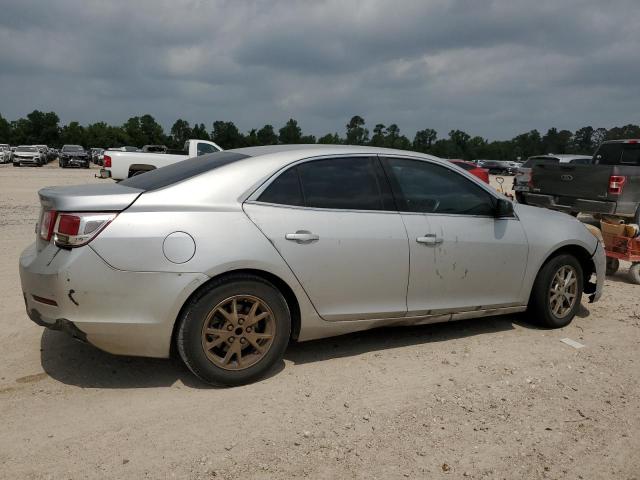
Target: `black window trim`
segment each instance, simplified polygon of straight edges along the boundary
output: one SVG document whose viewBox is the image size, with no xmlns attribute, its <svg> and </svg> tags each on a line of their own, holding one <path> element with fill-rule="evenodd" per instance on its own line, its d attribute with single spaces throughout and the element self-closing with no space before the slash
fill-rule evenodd
<svg viewBox="0 0 640 480">
<path fill-rule="evenodd" d="M 488 193 L 495 207 L 499 198 L 498 194 L 483 182 L 476 177 L 464 170 L 460 171 L 445 163 L 445 161 L 436 161 L 422 157 L 416 157 L 408 155 L 390 154 L 379 155 L 381 163 L 390 183 L 395 202 L 398 207 L 405 204 L 403 198 L 395 198 L 401 196 L 399 188 L 387 160 L 391 158 L 416 161 L 421 161 L 429 164 L 446 168 L 472 182 Z M 462 214 L 427 212 L 416 212 L 406 211 L 399 209 L 398 213 L 405 215 L 437 216 L 448 217 L 495 218 L 497 217 L 487 215 Z M 513 216 L 509 217 L 500 217 L 499 220 L 519 220 L 514 210 Z"/>
<path fill-rule="evenodd" d="M 380 156 L 372 153 L 346 153 L 308 157 L 294 161 L 282 167 L 275 172 L 267 179 L 251 194 L 247 198 L 244 203 L 262 205 L 283 208 L 317 211 L 340 212 L 371 213 L 398 214 L 398 210 L 387 175 L 380 161 Z M 289 169 L 298 167 L 299 165 L 315 161 L 334 159 L 353 158 L 369 158 L 376 162 L 379 168 L 376 169 L 379 185 L 383 191 L 381 192 L 383 196 L 388 194 L 388 200 L 390 209 L 380 210 L 345 209 L 341 208 L 330 208 L 301 206 L 271 203 L 258 200 L 261 195 L 277 177 Z M 303 198 L 306 204 L 306 198 L 304 198 L 304 189 L 301 183 Z M 301 182 L 299 171 L 297 171 L 298 180 Z"/>
</svg>

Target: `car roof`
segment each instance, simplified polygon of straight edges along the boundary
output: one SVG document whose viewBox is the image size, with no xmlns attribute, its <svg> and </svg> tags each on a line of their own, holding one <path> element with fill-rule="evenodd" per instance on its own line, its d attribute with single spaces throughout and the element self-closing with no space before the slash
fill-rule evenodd
<svg viewBox="0 0 640 480">
<path fill-rule="evenodd" d="M 145 202 L 162 195 L 163 189 L 168 188 L 173 192 L 164 200 L 174 202 L 176 198 L 190 198 L 190 201 L 197 201 L 198 196 L 204 202 L 222 205 L 229 204 L 230 199 L 240 199 L 263 183 L 268 179 L 290 165 L 301 160 L 334 156 L 367 155 L 385 155 L 430 160 L 445 166 L 451 166 L 450 162 L 431 155 L 409 151 L 365 146 L 337 145 L 300 144 L 298 145 L 281 145 L 250 147 L 223 151 L 192 158 L 185 161 L 198 160 L 204 162 L 220 158 L 220 155 L 239 154 L 239 158 L 234 159 L 185 179 L 156 188 L 149 187 L 147 191 L 136 203 L 142 206 Z M 141 174 L 140 179 L 146 178 Z M 164 169 L 157 169 L 158 173 Z"/>
</svg>

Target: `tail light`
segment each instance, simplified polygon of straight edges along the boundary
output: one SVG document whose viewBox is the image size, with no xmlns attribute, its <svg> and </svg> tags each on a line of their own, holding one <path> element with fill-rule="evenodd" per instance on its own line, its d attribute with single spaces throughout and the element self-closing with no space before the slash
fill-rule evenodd
<svg viewBox="0 0 640 480">
<path fill-rule="evenodd" d="M 43 210 L 40 220 L 39 225 L 39 234 L 42 239 L 48 242 L 51 238 L 55 224 L 56 217 L 57 213 L 55 210 Z"/>
<path fill-rule="evenodd" d="M 103 157 L 104 167 L 109 168 L 111 168 L 112 165 L 111 158 L 109 155 L 104 155 Z"/>
<path fill-rule="evenodd" d="M 611 175 L 609 181 L 609 193 L 612 195 L 618 195 L 622 194 L 624 186 L 626 182 L 626 176 L 619 176 Z"/>
<path fill-rule="evenodd" d="M 86 245 L 98 235 L 117 215 L 116 213 L 85 212 L 75 213 L 64 213 L 53 211 L 44 211 L 40 224 L 40 237 L 46 241 L 50 241 L 52 237 L 56 246 L 63 248 L 73 248 Z"/>
<path fill-rule="evenodd" d="M 532 189 L 534 186 L 533 182 L 533 178 L 532 171 L 531 170 L 526 173 L 527 179 L 527 183 L 528 187 Z"/>
</svg>

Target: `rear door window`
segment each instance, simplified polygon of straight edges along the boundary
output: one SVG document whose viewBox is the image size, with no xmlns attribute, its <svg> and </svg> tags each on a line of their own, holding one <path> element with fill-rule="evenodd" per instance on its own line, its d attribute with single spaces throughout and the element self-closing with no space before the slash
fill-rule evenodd
<svg viewBox="0 0 640 480">
<path fill-rule="evenodd" d="M 292 167 L 277 177 L 258 198 L 258 201 L 282 205 L 299 206 L 303 206 L 304 202 L 297 167 Z"/>
<path fill-rule="evenodd" d="M 259 197 L 258 201 L 277 204 L 318 208 L 353 210 L 395 210 L 391 192 L 378 159 L 374 157 L 344 157 L 309 161 L 290 168 L 274 180 Z"/>
<path fill-rule="evenodd" d="M 311 161 L 299 165 L 298 170 L 300 177 L 306 207 L 357 210 L 385 210 L 385 204 L 383 196 L 384 185 L 377 158 L 367 157 L 347 157 Z"/>
</svg>

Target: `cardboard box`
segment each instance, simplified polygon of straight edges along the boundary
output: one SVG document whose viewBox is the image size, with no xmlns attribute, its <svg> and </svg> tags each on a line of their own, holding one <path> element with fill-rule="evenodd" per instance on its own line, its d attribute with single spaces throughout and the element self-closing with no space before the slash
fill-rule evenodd
<svg viewBox="0 0 640 480">
<path fill-rule="evenodd" d="M 601 221 L 600 223 L 603 236 L 612 235 L 621 236 L 625 236 L 625 225 L 622 223 L 610 223 L 605 221 Z"/>
</svg>

